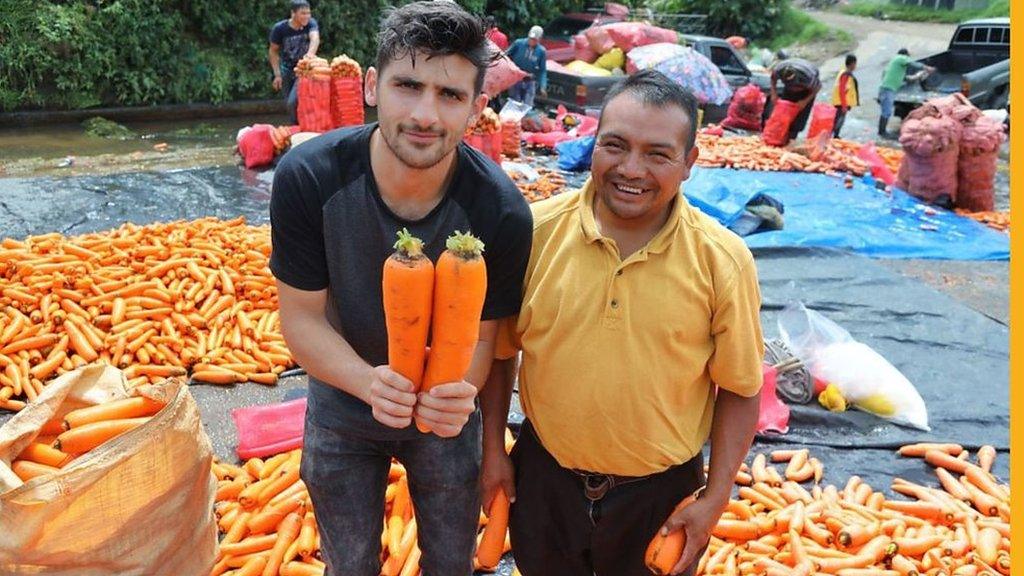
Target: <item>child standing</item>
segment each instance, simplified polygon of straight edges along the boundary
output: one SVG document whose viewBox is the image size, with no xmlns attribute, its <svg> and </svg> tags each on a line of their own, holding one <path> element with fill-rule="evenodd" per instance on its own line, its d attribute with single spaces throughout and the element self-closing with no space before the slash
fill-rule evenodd
<svg viewBox="0 0 1024 576">
<path fill-rule="evenodd" d="M 845 59 L 845 66 L 840 72 L 833 87 L 832 98 L 832 103 L 836 108 L 836 113 L 833 130 L 833 137 L 838 138 L 847 113 L 852 107 L 859 105 L 859 92 L 858 83 L 853 73 L 857 66 L 857 59 L 855 55 L 849 53 Z"/>
</svg>

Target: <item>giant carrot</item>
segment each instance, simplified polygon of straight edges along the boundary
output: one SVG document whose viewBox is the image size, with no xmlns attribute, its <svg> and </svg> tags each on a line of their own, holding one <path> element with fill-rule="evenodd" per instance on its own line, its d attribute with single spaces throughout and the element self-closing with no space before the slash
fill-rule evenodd
<svg viewBox="0 0 1024 576">
<path fill-rule="evenodd" d="M 150 417 L 141 417 L 116 420 L 107 420 L 95 422 L 70 429 L 57 437 L 55 448 L 71 454 L 80 454 L 88 451 L 113 438 L 131 430 L 147 422 Z"/>
<path fill-rule="evenodd" d="M 398 239 L 394 246 L 395 252 L 385 261 L 382 280 L 383 302 L 388 338 L 388 360 L 390 368 L 412 382 L 417 392 L 421 388 L 425 367 L 426 349 L 431 322 L 435 276 L 434 265 L 422 252 L 423 242 L 403 228 L 398 234 Z"/>
<path fill-rule="evenodd" d="M 427 362 L 422 389 L 425 393 L 437 385 L 464 380 L 469 369 L 479 337 L 479 329 L 482 310 L 486 294 L 487 282 L 486 266 L 482 254 L 484 247 L 482 242 L 470 234 L 456 232 L 446 242 L 446 249 L 439 259 L 435 271 L 434 297 L 431 327 L 431 347 Z M 427 433 L 426 427 L 418 423 L 420 430 Z"/>
<path fill-rule="evenodd" d="M 666 534 L 660 528 L 650 541 L 645 553 L 645 564 L 648 569 L 660 576 L 668 575 L 681 557 L 686 543 L 686 537 L 684 529 L 677 529 Z M 693 503 L 696 499 L 696 492 L 685 498 L 674 508 L 673 513 L 678 511 Z"/>
<path fill-rule="evenodd" d="M 166 405 L 162 402 L 141 396 L 115 400 L 92 406 L 78 409 L 67 413 L 64 418 L 65 429 L 77 428 L 87 424 L 103 421 L 136 418 L 155 415 Z"/>
<path fill-rule="evenodd" d="M 483 535 L 477 550 L 477 558 L 481 566 L 488 569 L 494 569 L 500 561 L 503 551 L 504 543 L 508 527 L 509 515 L 509 500 L 503 489 L 499 488 L 491 502 L 488 517 L 488 522 L 484 529 Z"/>
</svg>

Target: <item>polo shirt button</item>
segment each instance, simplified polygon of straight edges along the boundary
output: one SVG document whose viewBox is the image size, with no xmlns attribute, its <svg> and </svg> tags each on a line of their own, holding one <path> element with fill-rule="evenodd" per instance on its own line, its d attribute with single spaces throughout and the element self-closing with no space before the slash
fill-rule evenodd
<svg viewBox="0 0 1024 576">
<path fill-rule="evenodd" d="M 612 308 L 616 308 L 618 307 L 618 303 L 617 300 L 613 299 L 614 300 L 611 300 L 610 304 Z"/>
<path fill-rule="evenodd" d="M 621 276 L 623 273 L 624 272 L 620 269 L 616 271 L 615 275 L 617 276 Z"/>
</svg>

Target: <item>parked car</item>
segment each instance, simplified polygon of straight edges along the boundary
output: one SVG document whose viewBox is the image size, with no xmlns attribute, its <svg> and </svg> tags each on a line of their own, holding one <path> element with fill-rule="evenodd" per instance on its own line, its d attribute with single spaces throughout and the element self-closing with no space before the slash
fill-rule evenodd
<svg viewBox="0 0 1024 576">
<path fill-rule="evenodd" d="M 1009 51 L 1010 45 L 1009 18 L 993 18 L 967 21 L 958 26 L 946 51 L 916 61 L 922 64 L 934 67 L 936 72 L 925 75 L 918 81 L 905 83 L 895 96 L 895 114 L 902 118 L 915 108 L 927 100 L 959 91 L 963 93 L 978 107 L 984 109 L 1000 109 L 1008 107 L 1009 89 Z"/>
</svg>

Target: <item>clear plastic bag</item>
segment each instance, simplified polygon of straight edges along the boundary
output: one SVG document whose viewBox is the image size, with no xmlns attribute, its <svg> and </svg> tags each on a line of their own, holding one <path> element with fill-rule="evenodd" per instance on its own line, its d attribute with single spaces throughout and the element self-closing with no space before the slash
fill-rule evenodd
<svg viewBox="0 0 1024 576">
<path fill-rule="evenodd" d="M 807 366 L 814 377 L 836 387 L 848 404 L 897 424 L 929 431 L 927 410 L 923 400 L 912 383 L 883 357 L 870 347 L 855 340 L 846 330 L 817 312 L 808 309 L 801 303 L 789 304 L 779 315 L 778 326 L 782 340 Z"/>
</svg>

